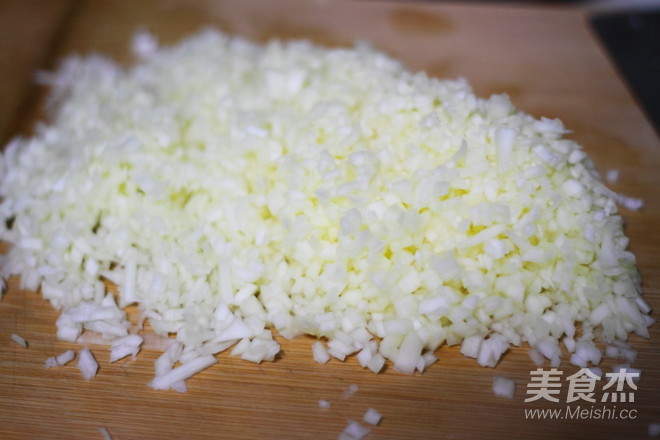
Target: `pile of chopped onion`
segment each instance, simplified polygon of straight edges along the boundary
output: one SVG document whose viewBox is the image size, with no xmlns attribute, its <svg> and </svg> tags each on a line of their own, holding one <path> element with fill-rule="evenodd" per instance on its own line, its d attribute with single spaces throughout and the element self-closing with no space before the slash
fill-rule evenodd
<svg viewBox="0 0 660 440">
<path fill-rule="evenodd" d="M 57 322 L 59 338 L 75 342 L 86 329 L 113 341 L 113 359 L 137 353 L 141 340 L 130 336 L 125 306 L 137 304 L 155 332 L 177 338 L 157 364 L 153 387 L 185 389 L 184 379 L 215 362 L 214 355 L 225 350 L 252 362 L 273 360 L 281 348 L 272 332 L 289 339 L 305 333 L 320 338 L 312 352 L 319 363 L 355 355 L 362 366 L 378 373 L 388 359 L 400 373 L 422 371 L 436 360 L 434 353 L 442 344 L 462 344 L 462 352 L 484 366 L 494 366 L 509 347 L 528 343 L 534 360 L 559 364 L 564 346 L 576 365 L 600 363 L 599 340 L 620 354 L 631 331 L 648 338 L 649 310 L 615 203 L 639 208 L 639 201 L 622 197 L 605 188 L 581 146 L 562 137 L 566 132 L 559 120 L 537 119 L 515 109 L 505 95 L 477 99 L 465 80 L 439 80 L 405 70 L 399 63 L 361 43 L 352 49 L 325 49 L 304 41 L 259 45 L 208 30 L 169 48 L 160 48 L 152 35 L 140 34 L 133 45 L 140 62 L 126 69 L 101 56 L 69 57 L 56 72 L 39 76 L 52 87 L 51 120 L 36 127 L 34 137 L 13 139 L 0 159 L 0 238 L 14 245 L 2 259 L 2 277 L 19 274 L 22 288 L 37 290 L 62 312 Z M 118 286 L 118 296 L 109 293 L 107 280 Z M 91 378 L 94 365 L 82 362 Z"/>
</svg>

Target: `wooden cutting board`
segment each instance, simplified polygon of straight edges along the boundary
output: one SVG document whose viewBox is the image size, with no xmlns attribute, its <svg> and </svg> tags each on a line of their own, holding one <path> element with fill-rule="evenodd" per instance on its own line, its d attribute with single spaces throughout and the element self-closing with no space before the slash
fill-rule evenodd
<svg viewBox="0 0 660 440">
<path fill-rule="evenodd" d="M 74 364 L 45 371 L 44 359 L 80 345 L 57 341 L 55 334 L 56 313 L 37 293 L 21 291 L 15 278 L 0 305 L 0 439 L 101 439 L 100 426 L 108 429 L 114 439 L 336 439 L 350 419 L 359 421 L 370 406 L 383 414 L 381 423 L 374 427 L 366 439 L 560 439 L 617 439 L 646 438 L 649 422 L 660 422 L 660 325 L 651 326 L 651 339 L 630 338 L 640 355 L 634 365 L 643 371 L 633 403 L 594 404 L 626 419 L 525 419 L 525 409 L 565 410 L 566 385 L 562 389 L 561 402 L 524 402 L 533 364 L 525 347 L 512 350 L 495 369 L 482 368 L 460 355 L 456 346 L 438 350 L 439 361 L 422 374 L 405 376 L 390 369 L 377 376 L 360 368 L 355 359 L 322 365 L 312 362 L 311 339 L 281 340 L 283 352 L 275 362 L 256 365 L 221 353 L 218 364 L 188 381 L 188 393 L 155 391 L 147 387 L 158 352 L 147 348 L 138 358 L 110 364 L 107 347 L 89 344 L 101 366 L 97 377 L 86 383 Z M 615 168 L 621 173 L 612 189 L 646 200 L 643 212 L 623 212 L 632 251 L 636 254 L 648 302 L 656 309 L 660 308 L 660 228 L 660 143 L 586 25 L 584 9 L 557 7 L 395 2 L 150 0 L 140 1 L 32 1 L 0 1 L 0 38 L 4 43 L 0 66 L 3 97 L 0 107 L 2 137 L 28 132 L 40 112 L 41 90 L 28 83 L 34 67 L 51 67 L 60 56 L 95 51 L 130 64 L 128 43 L 133 30 L 146 27 L 167 45 L 207 25 L 262 41 L 271 38 L 307 38 L 326 45 L 350 45 L 356 40 L 368 40 L 376 47 L 402 60 L 410 68 L 441 77 L 466 76 L 480 96 L 508 92 L 516 106 L 535 116 L 560 117 L 603 172 Z M 513 400 L 494 396 L 491 389 L 494 374 L 513 378 L 517 385 Z M 9 340 L 14 332 L 30 341 L 27 350 Z M 566 377 L 578 370 L 566 362 L 560 367 Z M 318 408 L 319 398 L 332 402 L 329 409 Z M 569 407 L 591 408 L 587 402 L 576 402 Z M 359 386 L 354 395 L 344 395 L 351 385 Z M 615 362 L 608 360 L 602 365 L 605 372 Z"/>
</svg>

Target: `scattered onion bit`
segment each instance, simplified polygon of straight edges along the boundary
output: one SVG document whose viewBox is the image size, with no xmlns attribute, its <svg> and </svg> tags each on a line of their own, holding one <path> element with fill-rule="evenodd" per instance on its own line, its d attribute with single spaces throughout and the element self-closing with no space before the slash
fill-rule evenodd
<svg viewBox="0 0 660 440">
<path fill-rule="evenodd" d="M 497 396 L 511 398 L 513 398 L 515 391 L 515 383 L 512 379 L 499 375 L 493 376 L 493 393 Z"/>
<path fill-rule="evenodd" d="M 608 169 L 605 175 L 605 180 L 609 183 L 615 183 L 618 181 L 619 177 L 619 170 L 617 169 Z"/>
<path fill-rule="evenodd" d="M 363 417 L 364 422 L 374 426 L 379 424 L 382 418 L 382 415 L 376 410 L 372 408 L 368 408 Z"/>
<path fill-rule="evenodd" d="M 344 390 L 342 394 L 344 398 L 350 397 L 358 391 L 359 387 L 357 384 L 351 384 L 349 387 Z"/>
<path fill-rule="evenodd" d="M 327 409 L 331 407 L 331 403 L 328 401 L 324 399 L 320 399 L 318 402 L 319 408 L 323 409 Z"/>
<path fill-rule="evenodd" d="M 28 348 L 28 343 L 26 339 L 19 335 L 13 332 L 10 336 L 11 340 L 13 341 L 24 348 Z"/>
<path fill-rule="evenodd" d="M 100 432 L 103 438 L 103 440 L 112 440 L 112 437 L 108 429 L 104 427 L 100 427 L 102 428 L 99 428 L 99 432 Z"/>
<path fill-rule="evenodd" d="M 108 431 L 108 428 L 99 428 L 99 431 L 103 437 L 103 440 L 112 440 L 112 436 L 110 435 L 110 431 Z"/>
<path fill-rule="evenodd" d="M 371 431 L 370 428 L 366 427 L 355 421 L 349 421 L 347 425 L 338 438 L 338 440 L 359 440 L 365 437 Z"/>
<path fill-rule="evenodd" d="M 75 358 L 75 352 L 72 350 L 68 350 L 55 357 L 51 357 L 45 360 L 45 368 L 47 369 L 58 366 L 63 366 Z"/>
<path fill-rule="evenodd" d="M 206 355 L 195 358 L 183 363 L 177 367 L 172 369 L 161 375 L 157 375 L 149 384 L 152 388 L 161 390 L 173 388 L 176 389 L 177 384 L 182 384 L 184 380 L 203 370 L 216 363 L 217 359 L 211 355 Z M 176 390 L 180 392 L 185 390 Z"/>
</svg>

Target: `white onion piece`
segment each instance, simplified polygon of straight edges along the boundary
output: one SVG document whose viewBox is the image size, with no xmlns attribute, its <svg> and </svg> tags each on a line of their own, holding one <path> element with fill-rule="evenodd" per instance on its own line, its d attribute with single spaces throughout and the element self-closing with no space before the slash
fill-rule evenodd
<svg viewBox="0 0 660 440">
<path fill-rule="evenodd" d="M 393 367 L 396 371 L 408 374 L 412 374 L 415 370 L 421 357 L 421 352 L 423 348 L 423 342 L 414 332 L 410 332 L 406 336 L 400 346 L 396 355 Z"/>
<path fill-rule="evenodd" d="M 368 408 L 364 415 L 363 416 L 363 420 L 364 422 L 374 426 L 379 424 L 382 418 L 382 415 L 376 410 L 372 408 Z"/>
<path fill-rule="evenodd" d="M 28 348 L 28 343 L 26 339 L 19 335 L 13 332 L 10 336 L 11 340 L 13 341 L 24 348 Z"/>
<path fill-rule="evenodd" d="M 379 353 L 375 353 L 367 363 L 367 368 L 373 372 L 374 373 L 378 373 L 381 371 L 385 364 L 385 357 L 383 356 Z"/>
<path fill-rule="evenodd" d="M 45 360 L 45 368 L 50 368 L 58 366 L 64 366 L 75 358 L 75 352 L 72 350 L 68 350 L 55 357 L 51 357 Z"/>
<path fill-rule="evenodd" d="M 86 346 L 78 352 L 78 361 L 77 365 L 83 376 L 84 380 L 90 380 L 95 377 L 99 366 L 92 353 Z"/>
<path fill-rule="evenodd" d="M 196 358 L 173 369 L 160 376 L 156 376 L 149 384 L 152 388 L 164 390 L 167 389 L 216 363 L 217 363 L 217 359 L 210 355 Z"/>
<path fill-rule="evenodd" d="M 338 438 L 340 440 L 359 440 L 364 438 L 371 430 L 368 428 L 355 421 L 349 421 L 347 425 Z"/>
<path fill-rule="evenodd" d="M 330 357 L 327 350 L 321 341 L 315 341 L 312 345 L 313 357 L 316 362 L 321 363 L 325 363 L 329 361 Z"/>
<path fill-rule="evenodd" d="M 515 391 L 515 383 L 512 379 L 502 376 L 493 376 L 493 393 L 497 396 L 511 398 L 513 398 Z"/>
<path fill-rule="evenodd" d="M 609 169 L 605 174 L 606 181 L 609 183 L 615 183 L 617 182 L 619 178 L 619 174 L 620 174 L 618 169 Z"/>
<path fill-rule="evenodd" d="M 359 386 L 356 384 L 350 384 L 348 388 L 343 391 L 343 397 L 346 398 L 351 396 L 354 394 L 359 390 Z"/>
<path fill-rule="evenodd" d="M 112 437 L 108 429 L 104 427 L 100 427 L 99 430 L 103 438 L 103 440 L 112 440 Z"/>
<path fill-rule="evenodd" d="M 137 355 L 144 340 L 140 335 L 132 334 L 122 338 L 116 339 L 111 343 L 111 350 L 110 361 L 111 363 L 130 355 L 135 356 Z"/>
</svg>

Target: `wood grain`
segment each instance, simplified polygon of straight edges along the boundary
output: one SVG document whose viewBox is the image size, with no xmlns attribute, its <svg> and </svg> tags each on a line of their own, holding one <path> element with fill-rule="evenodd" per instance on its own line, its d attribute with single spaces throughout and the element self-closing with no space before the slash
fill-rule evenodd
<svg viewBox="0 0 660 440">
<path fill-rule="evenodd" d="M 256 365 L 221 353 L 218 364 L 190 380 L 188 393 L 154 391 L 147 387 L 158 352 L 146 349 L 137 359 L 110 364 L 108 349 L 90 344 L 101 366 L 97 378 L 84 382 L 74 363 L 57 369 L 44 370 L 44 359 L 79 345 L 58 341 L 55 336 L 56 311 L 36 293 L 21 291 L 15 278 L 0 305 L 0 439 L 102 439 L 98 427 L 106 427 L 115 439 L 336 439 L 349 419 L 359 420 L 370 406 L 383 413 L 382 423 L 373 428 L 367 439 L 557 439 L 619 439 L 646 438 L 649 422 L 660 422 L 660 331 L 653 325 L 651 339 L 631 338 L 640 355 L 634 365 L 644 371 L 633 403 L 615 406 L 637 411 L 635 420 L 525 420 L 525 408 L 564 408 L 566 404 L 546 402 L 523 403 L 530 372 L 534 367 L 523 348 L 511 350 L 496 369 L 484 369 L 459 354 L 456 347 L 444 347 L 438 351 L 439 361 L 422 375 L 406 376 L 390 370 L 377 376 L 360 368 L 355 359 L 321 365 L 312 362 L 309 337 L 282 342 L 283 353 L 275 362 Z M 619 168 L 621 177 L 612 189 L 646 199 L 642 213 L 624 212 L 631 250 L 636 254 L 648 301 L 656 309 L 660 308 L 659 231 L 660 143 L 586 26 L 584 9 L 564 8 L 387 2 L 151 0 L 139 1 L 84 1 L 59 45 L 59 55 L 96 51 L 128 64 L 132 60 L 127 48 L 131 33 L 140 26 L 151 30 L 165 43 L 171 43 L 208 24 L 262 41 L 271 38 L 308 38 L 326 45 L 348 45 L 360 38 L 402 60 L 411 69 L 443 77 L 466 76 L 480 95 L 509 92 L 515 105 L 537 116 L 560 117 L 601 169 Z M 512 377 L 518 385 L 513 399 L 496 398 L 490 390 L 494 374 Z M 33 6 L 33 20 L 52 20 L 44 8 Z M 9 339 L 14 332 L 29 340 L 29 349 L 22 348 Z M 360 387 L 353 396 L 343 397 L 344 391 L 353 383 Z M 330 400 L 332 406 L 325 410 L 318 408 L 318 399 Z M 34 109 L 25 113 L 25 123 L 33 123 Z M 2 70 L 3 80 L 22 81 Z M 564 362 L 565 376 L 578 370 Z M 36 53 L 43 50 L 44 41 L 30 48 Z"/>
</svg>

